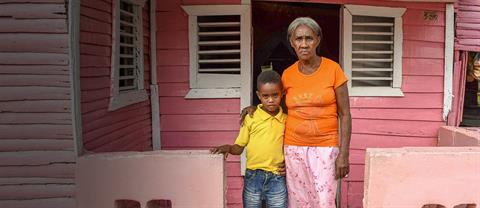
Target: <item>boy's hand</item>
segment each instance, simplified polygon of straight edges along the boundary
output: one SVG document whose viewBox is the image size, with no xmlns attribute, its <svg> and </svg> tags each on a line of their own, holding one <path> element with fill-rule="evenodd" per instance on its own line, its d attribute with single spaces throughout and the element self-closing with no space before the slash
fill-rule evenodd
<svg viewBox="0 0 480 208">
<path fill-rule="evenodd" d="M 229 145 L 221 145 L 223 146 L 216 147 L 211 149 L 210 152 L 213 154 L 224 154 L 224 158 L 226 159 L 227 158 L 230 151 L 231 146 Z"/>
<path fill-rule="evenodd" d="M 246 115 L 248 114 L 251 117 L 249 118 L 253 118 L 253 115 L 256 110 L 256 107 L 254 106 L 248 106 L 244 108 L 243 108 L 240 115 L 240 125 L 243 125 L 243 121 L 244 121 Z"/>
<path fill-rule="evenodd" d="M 285 176 L 286 174 L 286 170 L 284 162 L 279 168 L 278 170 L 279 174 L 280 175 Z"/>
</svg>

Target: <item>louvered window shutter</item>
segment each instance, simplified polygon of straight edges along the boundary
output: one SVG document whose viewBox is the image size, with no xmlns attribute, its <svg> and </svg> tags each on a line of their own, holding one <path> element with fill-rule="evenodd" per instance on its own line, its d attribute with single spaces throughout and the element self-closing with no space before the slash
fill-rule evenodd
<svg viewBox="0 0 480 208">
<path fill-rule="evenodd" d="M 119 92 L 133 90 L 137 89 L 138 76 L 140 68 L 139 65 L 139 59 L 138 40 L 139 40 L 137 10 L 136 6 L 128 2 L 121 0 L 120 3 L 120 31 L 119 64 Z"/>
<path fill-rule="evenodd" d="M 223 15 L 219 16 L 199 16 L 197 20 L 198 30 L 197 29 L 198 41 L 198 73 L 203 74 L 240 74 L 240 15 Z"/>
<path fill-rule="evenodd" d="M 352 83 L 352 87 L 379 86 L 382 87 L 392 87 L 393 77 L 394 29 L 394 18 L 384 17 L 361 16 L 353 15 L 352 20 L 352 72 L 351 77 Z"/>
<path fill-rule="evenodd" d="M 404 8 L 382 7 L 358 5 L 345 5 L 343 12 L 343 47 L 342 66 L 350 80 L 348 84 L 350 96 L 404 96 L 401 90 L 402 76 L 402 66 L 403 22 L 402 17 L 406 9 Z"/>
</svg>

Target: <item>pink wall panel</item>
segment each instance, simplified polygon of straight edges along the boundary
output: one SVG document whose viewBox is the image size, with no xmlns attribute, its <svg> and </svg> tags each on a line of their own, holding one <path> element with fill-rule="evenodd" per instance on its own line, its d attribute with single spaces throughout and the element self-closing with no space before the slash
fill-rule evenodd
<svg viewBox="0 0 480 208">
<path fill-rule="evenodd" d="M 442 59 L 436 59 L 422 58 L 414 57 L 412 58 L 404 57 L 402 61 L 402 67 L 403 75 L 412 75 L 429 76 L 434 75 L 439 76 L 443 76 L 444 72 L 444 60 Z"/>
<path fill-rule="evenodd" d="M 442 121 L 442 109 L 403 109 L 399 108 L 391 109 L 386 109 L 364 108 L 351 108 L 352 119 L 375 119 L 398 120 L 402 120 L 431 121 Z"/>
<path fill-rule="evenodd" d="M 480 26 L 479 28 L 480 18 L 480 3 L 477 1 L 462 0 L 457 3 L 456 30 L 455 49 L 458 50 L 473 51 L 480 52 L 480 38 L 479 34 Z"/>
<path fill-rule="evenodd" d="M 186 30 L 184 31 L 178 31 L 174 33 L 173 33 L 169 31 L 159 31 L 158 30 L 157 35 L 162 37 L 163 38 L 157 40 L 157 49 L 188 49 L 188 31 Z"/>
<path fill-rule="evenodd" d="M 409 146 L 432 146 L 436 145 L 437 137 L 420 137 L 404 136 L 400 136 L 392 135 L 388 133 L 380 134 L 375 134 L 353 133 L 351 140 L 351 148 L 357 149 L 376 148 L 389 148 Z"/>
<path fill-rule="evenodd" d="M 169 149 L 208 149 L 222 144 L 233 143 L 239 127 L 238 116 L 240 105 L 239 99 L 185 99 L 184 96 L 188 93 L 189 83 L 188 26 L 188 17 L 179 5 L 187 5 L 186 1 L 172 0 L 170 1 L 157 1 L 157 65 L 160 102 L 162 148 Z M 226 169 L 227 179 L 227 203 L 229 208 L 241 206 L 242 179 L 240 175 L 239 156 L 230 156 L 227 161 Z M 188 1 L 189 4 L 205 3 L 200 1 Z M 211 1 L 207 3 L 221 2 L 219 1 Z"/>
<path fill-rule="evenodd" d="M 179 97 L 163 97 L 159 99 L 162 104 L 160 107 L 160 112 L 162 115 L 171 114 L 226 114 L 237 114 L 240 108 L 240 104 L 238 99 L 195 99 L 187 100 L 183 98 Z"/>
<path fill-rule="evenodd" d="M 376 98 L 354 97 L 350 97 L 350 106 L 353 108 L 413 108 L 443 108 L 443 93 L 404 93 L 404 97 L 399 98 L 393 97 L 380 97 Z"/>
<path fill-rule="evenodd" d="M 229 4 L 240 4 L 241 2 L 241 0 L 182 0 L 182 4 L 185 5 L 195 5 L 214 4 L 220 5 Z"/>
<path fill-rule="evenodd" d="M 353 119 L 352 124 L 352 132 L 359 134 L 388 134 L 398 136 L 426 137 L 436 137 L 440 127 L 445 124 L 443 121 L 427 121 L 405 120 L 397 120 L 375 119 L 377 120 L 369 119 Z"/>
<path fill-rule="evenodd" d="M 188 56 L 189 58 L 188 52 L 189 54 L 188 49 L 174 49 L 176 50 L 171 49 L 167 50 L 157 50 L 157 62 L 158 66 L 188 66 L 189 61 Z"/>
<path fill-rule="evenodd" d="M 102 152 L 109 151 L 144 150 L 151 150 L 151 113 L 149 101 L 124 107 L 115 111 L 108 111 L 110 95 L 111 79 L 112 23 L 112 1 L 81 0 L 80 17 L 80 65 L 82 124 L 83 128 L 84 146 L 86 151 Z M 144 36 L 144 65 L 145 87 L 148 92 L 150 79 L 149 73 L 150 69 L 149 60 L 149 14 L 148 1 L 143 12 L 145 15 L 143 17 L 144 26 L 143 30 Z"/>
<path fill-rule="evenodd" d="M 446 123 L 441 119 L 443 104 L 444 43 L 445 5 L 437 3 L 411 3 L 389 2 L 401 7 L 405 6 L 407 9 L 403 17 L 404 40 L 403 45 L 403 71 L 402 90 L 406 96 L 397 98 L 380 97 L 374 98 L 351 98 L 353 122 L 353 132 L 351 142 L 352 154 L 351 152 L 352 173 L 346 185 L 348 190 L 346 196 L 348 207 L 362 207 L 363 189 L 364 149 L 371 147 L 435 146 L 438 128 Z M 431 20 L 424 19 L 425 10 L 434 11 L 437 15 L 437 19 Z"/>
<path fill-rule="evenodd" d="M 423 41 L 416 41 L 404 40 L 403 47 L 403 57 L 416 58 L 430 58 L 443 59 L 444 57 L 444 43 L 429 42 Z"/>
<path fill-rule="evenodd" d="M 177 82 L 182 83 L 187 83 L 189 79 L 188 66 L 158 66 L 157 69 L 158 72 L 161 72 L 161 74 L 158 78 L 158 82 L 162 83 L 166 83 L 170 82 L 177 83 Z"/>
</svg>

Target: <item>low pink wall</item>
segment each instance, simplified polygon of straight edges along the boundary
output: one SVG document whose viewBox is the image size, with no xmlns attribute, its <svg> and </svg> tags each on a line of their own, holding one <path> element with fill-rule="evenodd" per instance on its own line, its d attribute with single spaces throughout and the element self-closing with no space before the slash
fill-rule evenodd
<svg viewBox="0 0 480 208">
<path fill-rule="evenodd" d="M 367 149 L 366 155 L 365 174 L 364 197 L 363 201 L 364 207 L 372 208 L 378 208 L 421 207 L 426 204 L 440 204 L 450 208 L 456 205 L 474 203 L 480 206 L 480 182 L 479 178 L 480 168 L 480 147 L 412 147 L 408 148 L 396 148 L 388 149 L 384 148 L 372 149 Z"/>
<path fill-rule="evenodd" d="M 460 127 L 448 126 L 444 126 L 439 129 L 438 146 L 480 146 L 480 128 L 470 127 Z"/>
<path fill-rule="evenodd" d="M 77 185 L 76 190 L 77 208 L 115 208 L 115 200 L 124 199 L 139 201 L 142 208 L 148 208 L 146 205 L 149 200 L 171 200 L 172 207 L 222 208 L 226 206 L 225 195 L 225 176 L 223 156 L 210 154 L 206 151 L 155 151 L 151 152 L 125 152 L 96 154 L 80 157 L 77 162 L 76 179 Z"/>
</svg>

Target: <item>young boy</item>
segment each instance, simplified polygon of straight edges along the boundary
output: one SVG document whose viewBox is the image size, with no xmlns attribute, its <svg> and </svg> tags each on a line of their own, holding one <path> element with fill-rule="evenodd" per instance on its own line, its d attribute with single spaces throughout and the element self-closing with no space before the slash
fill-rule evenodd
<svg viewBox="0 0 480 208">
<path fill-rule="evenodd" d="M 283 171 L 284 163 L 283 144 L 286 114 L 283 113 L 280 103 L 284 95 L 282 83 L 280 76 L 277 72 L 270 70 L 261 73 L 257 79 L 257 89 L 256 93 L 261 102 L 254 114 L 252 118 L 246 116 L 234 145 L 223 145 L 212 149 L 211 152 L 216 153 L 240 155 L 246 147 L 247 167 L 244 178 L 243 199 L 243 204 L 244 208 L 261 208 L 262 200 L 266 201 L 267 207 L 272 208 L 287 208 L 287 191 L 286 187 L 285 176 L 279 173 Z"/>
</svg>

